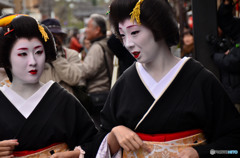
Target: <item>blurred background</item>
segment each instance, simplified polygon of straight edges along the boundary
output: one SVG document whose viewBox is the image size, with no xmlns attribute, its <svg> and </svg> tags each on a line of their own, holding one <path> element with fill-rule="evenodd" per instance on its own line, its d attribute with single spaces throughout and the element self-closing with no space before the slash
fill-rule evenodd
<svg viewBox="0 0 240 158">
<path fill-rule="evenodd" d="M 0 0 L 0 15 L 10 13 L 21 13 L 30 15 L 34 17 L 38 20 L 41 21 L 47 18 L 55 18 L 59 20 L 63 29 L 67 34 L 71 35 L 71 31 L 74 28 L 78 28 L 81 35 L 84 31 L 88 19 L 91 14 L 96 13 L 101 14 L 108 17 L 106 14 L 108 10 L 111 0 Z M 168 0 L 174 9 L 178 21 L 180 32 L 180 41 L 178 47 L 177 45 L 174 51 L 176 56 L 185 56 L 181 51 L 183 50 L 183 38 L 186 33 L 186 28 L 191 31 L 193 30 L 193 21 L 192 4 L 192 0 Z M 235 12 L 236 17 L 239 17 L 239 3 L 238 0 L 233 0 L 238 2 L 236 5 Z M 221 0 L 215 0 L 217 4 L 217 7 L 219 7 Z M 191 54 L 188 56 L 192 56 Z"/>
<path fill-rule="evenodd" d="M 13 13 L 19 13 L 28 14 L 34 17 L 40 21 L 50 17 L 59 19 L 63 27 L 68 28 L 75 27 L 80 28 L 84 28 L 84 24 L 85 20 L 89 17 L 89 15 L 93 13 L 97 13 L 105 15 L 108 10 L 108 7 L 112 0 L 0 0 L 0 14 Z M 175 9 L 180 25 L 187 22 L 188 20 L 192 21 L 191 14 L 192 16 L 191 7 L 191 0 L 169 0 L 170 3 Z M 221 0 L 217 0 L 219 5 Z"/>
</svg>

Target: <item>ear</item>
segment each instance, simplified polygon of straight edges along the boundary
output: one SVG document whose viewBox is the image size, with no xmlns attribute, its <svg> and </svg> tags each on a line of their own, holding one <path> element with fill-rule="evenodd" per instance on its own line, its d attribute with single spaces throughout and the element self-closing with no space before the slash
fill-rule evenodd
<svg viewBox="0 0 240 158">
<path fill-rule="evenodd" d="M 97 34 L 101 34 L 101 28 L 98 26 L 96 26 L 95 33 Z"/>
</svg>

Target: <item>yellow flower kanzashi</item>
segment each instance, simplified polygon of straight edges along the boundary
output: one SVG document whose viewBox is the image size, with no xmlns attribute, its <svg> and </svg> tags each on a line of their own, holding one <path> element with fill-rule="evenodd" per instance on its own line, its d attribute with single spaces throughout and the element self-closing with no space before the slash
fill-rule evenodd
<svg viewBox="0 0 240 158">
<path fill-rule="evenodd" d="M 141 5 L 144 0 L 139 0 L 135 6 L 132 12 L 130 13 L 131 17 L 131 21 L 137 20 L 135 21 L 140 25 L 141 24 L 140 19 L 140 9 Z"/>
<path fill-rule="evenodd" d="M 49 38 L 47 33 L 46 33 L 44 28 L 42 28 L 44 27 L 39 24 L 38 25 L 38 28 L 42 35 L 42 37 L 43 37 L 45 42 L 47 42 L 47 41 Z"/>
</svg>

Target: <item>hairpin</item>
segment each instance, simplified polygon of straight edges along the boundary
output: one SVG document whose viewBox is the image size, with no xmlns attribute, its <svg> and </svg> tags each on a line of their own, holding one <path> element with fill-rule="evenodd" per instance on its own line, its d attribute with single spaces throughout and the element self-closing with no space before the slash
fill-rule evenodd
<svg viewBox="0 0 240 158">
<path fill-rule="evenodd" d="M 4 36 L 5 36 L 11 32 L 15 30 L 13 29 L 9 30 L 7 30 L 9 31 L 5 33 Z"/>
<path fill-rule="evenodd" d="M 129 15 L 131 15 L 131 21 L 135 21 L 133 20 L 136 19 L 136 22 L 140 25 L 141 24 L 140 19 L 140 9 L 141 5 L 144 0 L 139 0 L 136 4 L 133 10 Z"/>
</svg>

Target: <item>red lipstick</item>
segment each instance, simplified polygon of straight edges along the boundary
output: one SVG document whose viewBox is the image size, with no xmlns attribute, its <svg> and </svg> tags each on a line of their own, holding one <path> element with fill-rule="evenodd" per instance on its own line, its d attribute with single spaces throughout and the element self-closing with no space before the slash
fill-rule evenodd
<svg viewBox="0 0 240 158">
<path fill-rule="evenodd" d="M 33 75 L 37 74 L 37 70 L 30 70 L 29 73 Z"/>
<path fill-rule="evenodd" d="M 141 53 L 136 51 L 131 53 L 133 54 L 135 59 L 137 59 L 139 56 L 140 54 Z"/>
</svg>

